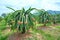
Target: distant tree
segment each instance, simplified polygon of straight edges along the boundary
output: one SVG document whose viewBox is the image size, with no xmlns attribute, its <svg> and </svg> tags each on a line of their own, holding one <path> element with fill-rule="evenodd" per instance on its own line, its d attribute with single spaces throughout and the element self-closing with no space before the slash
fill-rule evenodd
<svg viewBox="0 0 60 40">
<path fill-rule="evenodd" d="M 6 15 L 6 13 L 2 13 L 4 14 L 0 15 L 4 18 Z"/>
</svg>

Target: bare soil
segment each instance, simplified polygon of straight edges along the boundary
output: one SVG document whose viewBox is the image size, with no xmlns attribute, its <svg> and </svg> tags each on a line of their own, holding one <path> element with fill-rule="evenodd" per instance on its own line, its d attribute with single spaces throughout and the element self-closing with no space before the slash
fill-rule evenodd
<svg viewBox="0 0 60 40">
<path fill-rule="evenodd" d="M 26 40 L 28 38 L 32 38 L 33 36 L 34 35 L 29 32 L 25 32 L 27 33 L 22 34 L 18 32 L 17 32 L 15 33 L 14 33 L 8 37 L 8 40 Z M 43 27 L 38 27 L 37 30 L 45 30 L 43 31 L 51 30 L 55 30 L 53 28 L 45 26 L 41 26 Z M 40 39 L 38 40 L 43 40 L 43 39 L 42 35 L 37 33 L 35 36 L 38 38 Z M 58 25 L 52 25 L 54 27 Z"/>
<path fill-rule="evenodd" d="M 32 37 L 32 34 L 28 33 L 20 34 L 22 33 L 13 33 L 13 34 L 9 36 L 8 40 L 23 40 L 27 38 Z"/>
</svg>

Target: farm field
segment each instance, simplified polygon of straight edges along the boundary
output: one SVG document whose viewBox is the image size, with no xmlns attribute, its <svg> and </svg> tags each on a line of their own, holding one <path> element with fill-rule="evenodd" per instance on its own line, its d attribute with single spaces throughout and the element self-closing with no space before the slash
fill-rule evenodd
<svg viewBox="0 0 60 40">
<path fill-rule="evenodd" d="M 15 31 L 10 31 L 10 29 L 6 27 L 6 25 L 3 24 L 3 25 L 0 23 L 1 25 L 0 25 L 0 40 L 60 40 L 60 25 L 58 24 L 57 25 L 50 25 L 45 27 L 42 27 L 40 24 L 37 24 L 38 27 L 34 29 L 30 29 L 30 31 L 23 34 L 21 34 L 20 32 L 18 32 L 15 30 Z M 1 26 L 3 26 L 1 27 Z M 3 21 L 4 22 L 4 21 Z"/>
<path fill-rule="evenodd" d="M 0 0 L 0 40 L 60 40 L 60 0 Z"/>
</svg>

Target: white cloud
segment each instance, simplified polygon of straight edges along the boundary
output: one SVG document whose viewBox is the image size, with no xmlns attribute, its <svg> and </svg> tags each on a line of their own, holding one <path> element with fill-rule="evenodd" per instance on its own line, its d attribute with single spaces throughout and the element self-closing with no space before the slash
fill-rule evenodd
<svg viewBox="0 0 60 40">
<path fill-rule="evenodd" d="M 60 6 L 56 6 L 54 3 L 57 1 L 55 0 L 42 0 L 41 3 L 41 8 L 48 10 L 60 10 L 58 7 Z"/>
<path fill-rule="evenodd" d="M 36 0 L 11 0 L 7 1 L 9 0 L 4 0 L 2 4 L 6 5 L 7 6 L 11 6 L 15 8 L 19 8 L 19 9 L 23 7 L 26 7 L 29 6 L 27 7 L 32 6 L 38 4 L 38 1 Z M 6 3 L 5 4 L 5 2 L 6 2 Z"/>
<path fill-rule="evenodd" d="M 39 8 L 39 9 L 45 9 L 45 10 L 60 10 L 60 7 L 56 5 L 55 5 L 56 2 L 60 2 L 60 0 L 0 0 L 0 9 L 2 14 L 3 13 L 3 11 L 5 12 L 4 10 L 7 10 L 5 6 L 9 6 L 15 9 L 21 9 L 23 6 L 24 8 L 29 8 L 31 6 L 31 7 Z M 8 12 L 10 12 L 8 11 Z M 7 12 L 7 11 L 6 11 Z"/>
</svg>

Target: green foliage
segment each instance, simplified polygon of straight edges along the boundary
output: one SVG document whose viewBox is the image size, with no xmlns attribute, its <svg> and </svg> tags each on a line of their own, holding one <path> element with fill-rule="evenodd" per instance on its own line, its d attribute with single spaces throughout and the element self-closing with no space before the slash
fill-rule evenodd
<svg viewBox="0 0 60 40">
<path fill-rule="evenodd" d="M 0 23 L 0 30 L 2 30 L 6 29 L 5 19 L 4 21 L 3 19 Z"/>
<path fill-rule="evenodd" d="M 1 31 L 2 31 L 6 29 L 6 25 L 9 25 L 9 27 L 11 27 L 11 30 L 16 30 L 17 29 L 17 31 L 21 32 L 21 33 L 24 33 L 29 30 L 30 28 L 33 29 L 33 32 L 32 32 L 35 35 L 35 33 L 38 33 L 42 35 L 45 40 L 55 40 L 55 36 L 53 36 L 50 34 L 44 32 L 43 30 L 39 30 L 39 29 L 37 29 L 38 27 L 42 26 L 43 24 L 48 26 L 52 25 L 51 23 L 54 23 L 55 24 L 55 23 L 60 23 L 60 14 L 57 14 L 55 13 L 54 15 L 50 14 L 46 11 L 44 9 L 41 9 L 41 10 L 40 9 L 32 8 L 31 7 L 29 9 L 26 10 L 23 8 L 21 10 L 15 10 L 15 9 L 9 7 L 6 7 L 14 11 L 15 11 L 5 15 L 4 13 L 0 18 L 0 40 L 5 40 L 6 38 L 9 37 L 4 35 L 3 37 Z M 38 40 L 38 38 L 36 38 L 34 35 L 32 38 L 28 38 L 26 40 Z M 36 10 L 36 11 L 39 11 L 37 12 L 38 15 L 36 15 L 31 13 L 32 10 Z M 57 38 L 57 40 L 60 40 L 60 36 Z M 58 29 L 60 28 L 60 26 L 55 27 Z M 36 21 L 38 22 L 37 24 Z M 34 28 L 36 26 L 36 28 Z M 2 17 L 2 16 L 4 16 Z M 3 17 L 4 17 L 4 18 Z M 35 23 L 36 23 L 36 24 Z M 39 24 L 38 24 L 39 23 Z M 33 28 L 34 28 L 34 29 Z M 59 31 L 60 32 L 60 31 Z"/>
<path fill-rule="evenodd" d="M 28 10 L 26 10 L 23 7 L 22 10 L 16 10 L 16 11 L 14 11 L 14 13 L 12 13 L 12 15 L 7 16 L 9 19 L 7 19 L 8 20 L 9 25 L 12 25 L 12 29 L 16 29 L 17 28 L 18 30 L 21 30 L 22 29 L 22 34 L 24 32 L 25 33 L 25 30 L 27 29 L 27 27 L 29 28 L 30 26 L 33 27 L 34 24 L 33 24 L 33 20 L 32 19 L 33 17 L 32 14 L 30 12 L 36 8 L 31 8 L 31 7 Z M 13 23 L 11 23 L 12 20 L 16 22 L 13 24 Z M 9 7 L 6 7 L 13 10 L 12 8 Z M 11 20 L 11 19 L 13 19 Z"/>
<path fill-rule="evenodd" d="M 7 6 L 7 8 L 12 10 L 15 11 L 13 8 Z"/>
<path fill-rule="evenodd" d="M 60 36 L 56 39 L 59 40 L 60 40 Z"/>
<path fill-rule="evenodd" d="M 4 36 L 0 35 L 0 40 L 7 40 L 7 36 Z"/>
<path fill-rule="evenodd" d="M 0 23 L 3 19 L 0 15 Z"/>
</svg>

